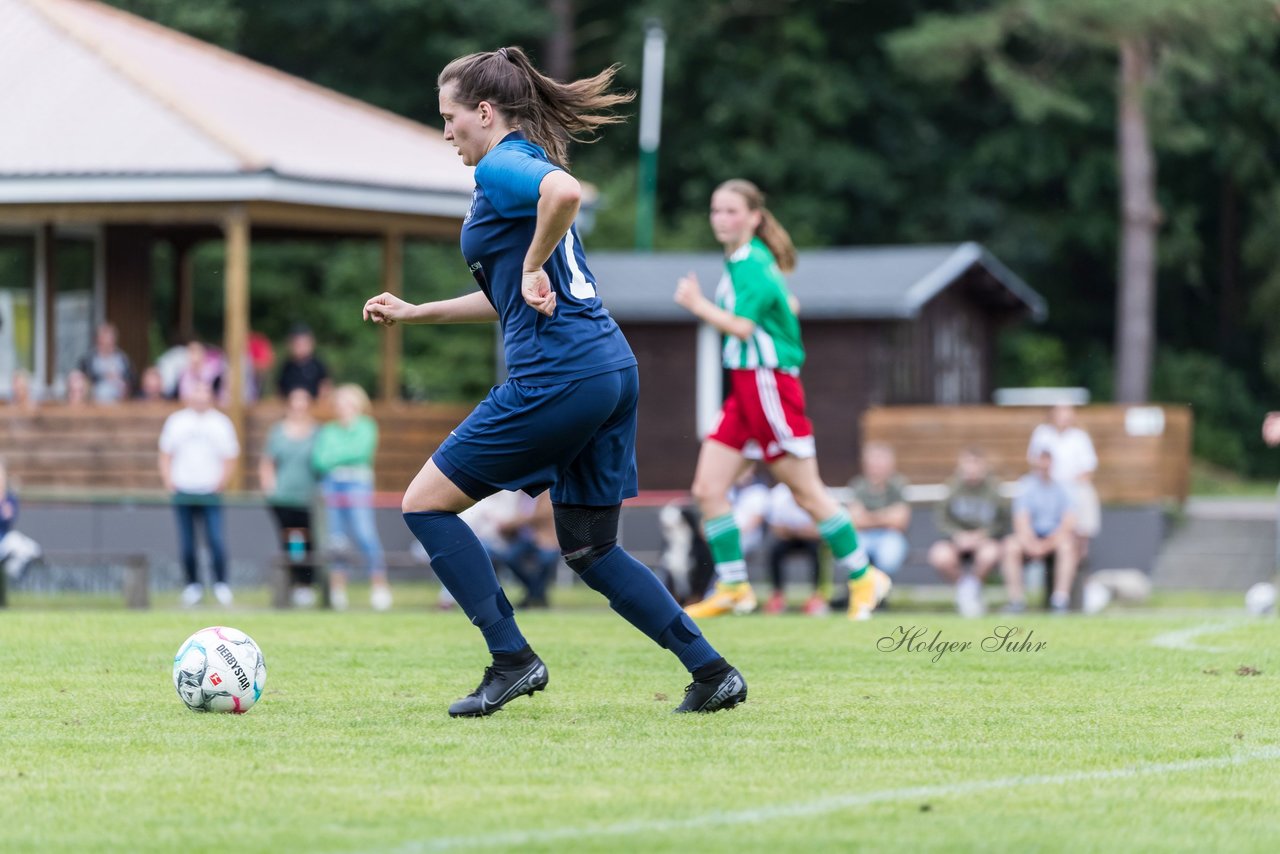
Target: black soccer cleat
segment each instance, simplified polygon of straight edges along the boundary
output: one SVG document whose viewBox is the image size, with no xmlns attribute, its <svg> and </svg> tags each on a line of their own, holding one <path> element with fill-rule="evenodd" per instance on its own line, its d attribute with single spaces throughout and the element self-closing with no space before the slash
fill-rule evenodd
<svg viewBox="0 0 1280 854">
<path fill-rule="evenodd" d="M 731 708 L 747 700 L 747 685 L 743 676 L 737 669 L 731 667 L 728 671 L 706 681 L 695 681 L 686 687 L 684 700 L 672 713 L 709 713 Z"/>
<path fill-rule="evenodd" d="M 513 699 L 543 690 L 548 685 L 548 673 L 545 664 L 535 655 L 530 663 L 513 668 L 501 668 L 496 665 L 486 667 L 483 678 L 475 691 L 451 704 L 448 711 L 451 717 L 478 717 L 491 715 Z"/>
</svg>

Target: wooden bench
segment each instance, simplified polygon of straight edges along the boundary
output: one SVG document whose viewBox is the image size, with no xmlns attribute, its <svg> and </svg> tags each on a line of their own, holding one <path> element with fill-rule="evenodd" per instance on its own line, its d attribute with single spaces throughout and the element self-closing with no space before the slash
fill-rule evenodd
<svg viewBox="0 0 1280 854">
<path fill-rule="evenodd" d="M 953 474 L 960 451 L 971 446 L 983 449 L 997 478 L 1014 482 L 1028 471 L 1027 448 L 1033 429 L 1047 418 L 1047 409 L 1040 407 L 957 406 L 897 406 L 869 408 L 862 420 L 864 441 L 884 442 L 895 450 L 899 471 L 914 484 L 942 484 Z M 1150 504 L 1185 501 L 1188 493 L 1192 415 L 1186 406 L 1141 406 L 1102 405 L 1078 408 L 1077 423 L 1089 433 L 1100 459 L 1094 482 L 1103 504 Z"/>
</svg>

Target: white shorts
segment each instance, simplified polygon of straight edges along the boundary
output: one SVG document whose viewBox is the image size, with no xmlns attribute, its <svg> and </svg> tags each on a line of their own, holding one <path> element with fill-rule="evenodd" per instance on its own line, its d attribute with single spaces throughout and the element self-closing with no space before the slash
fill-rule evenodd
<svg viewBox="0 0 1280 854">
<path fill-rule="evenodd" d="M 1100 503 L 1096 490 L 1091 482 L 1085 481 L 1078 481 L 1070 487 L 1072 502 L 1072 510 L 1075 516 L 1077 534 L 1086 538 L 1093 538 L 1097 536 L 1100 530 L 1101 522 L 1101 510 Z"/>
</svg>

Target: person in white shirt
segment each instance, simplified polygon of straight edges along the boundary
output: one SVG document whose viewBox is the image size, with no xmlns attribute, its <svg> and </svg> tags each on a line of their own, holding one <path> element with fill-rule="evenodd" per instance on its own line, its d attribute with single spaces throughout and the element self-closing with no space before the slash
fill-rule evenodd
<svg viewBox="0 0 1280 854">
<path fill-rule="evenodd" d="M 1070 495 L 1077 542 L 1077 558 L 1082 559 L 1087 555 L 1090 540 L 1099 534 L 1101 519 L 1100 503 L 1092 480 L 1098 464 L 1097 454 L 1088 433 L 1076 424 L 1075 409 L 1072 405 L 1063 403 L 1054 406 L 1050 412 L 1049 421 L 1036 427 L 1030 439 L 1027 455 L 1028 461 L 1034 463 L 1045 449 L 1052 454 L 1051 477 L 1063 485 Z"/>
<path fill-rule="evenodd" d="M 188 607 L 196 605 L 203 597 L 203 588 L 197 577 L 195 526 L 197 517 L 203 522 L 206 542 L 210 552 L 214 579 L 213 593 L 221 605 L 230 605 L 233 599 L 227 576 L 222 519 L 221 495 L 231 474 L 233 462 L 241 452 L 234 427 L 228 417 L 214 408 L 212 387 L 207 381 L 196 381 L 187 386 L 186 407 L 171 414 L 165 421 L 159 441 L 159 467 L 166 491 L 171 495 L 177 518 L 181 556 L 187 580 L 181 602 Z"/>
</svg>

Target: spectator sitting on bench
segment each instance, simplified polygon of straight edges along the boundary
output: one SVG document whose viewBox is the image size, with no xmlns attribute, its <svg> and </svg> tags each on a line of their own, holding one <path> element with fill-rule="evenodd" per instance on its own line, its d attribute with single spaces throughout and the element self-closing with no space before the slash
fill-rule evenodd
<svg viewBox="0 0 1280 854">
<path fill-rule="evenodd" d="M 548 589 L 552 584 L 561 561 L 561 554 L 556 532 L 550 493 L 544 491 L 534 498 L 523 492 L 518 492 L 513 512 L 497 524 L 500 542 L 489 549 L 492 560 L 507 567 L 525 589 L 525 594 L 516 607 L 523 608 L 549 608 Z"/>
<path fill-rule="evenodd" d="M 852 499 L 848 508 L 861 545 L 865 550 L 872 565 L 892 576 L 902 565 L 907 555 L 908 545 L 905 534 L 910 523 L 911 509 L 905 497 L 908 481 L 896 472 L 896 457 L 890 445 L 872 441 L 864 447 L 862 455 L 862 475 L 849 483 Z M 831 607 L 844 607 L 840 602 L 833 602 Z"/>
<path fill-rule="evenodd" d="M 1077 561 L 1076 543 L 1071 498 L 1066 487 L 1051 477 L 1052 453 L 1046 446 L 1032 459 L 1032 471 L 1019 480 L 1017 495 L 1013 503 L 1013 532 L 1004 542 L 1003 573 L 1009 597 L 1006 613 L 1021 613 L 1027 607 L 1022 570 L 1027 560 L 1054 560 L 1054 588 L 1050 597 L 1050 610 L 1059 614 L 1068 612 Z"/>
<path fill-rule="evenodd" d="M 983 615 L 982 583 L 1001 560 L 1001 537 L 1006 526 L 1007 507 L 999 491 L 999 482 L 991 473 L 985 454 L 979 448 L 966 448 L 960 453 L 956 472 L 948 482 L 946 496 L 936 507 L 936 525 L 946 537 L 933 544 L 928 553 L 928 561 L 941 575 L 954 585 L 957 609 L 964 617 L 977 617 Z M 971 563 L 971 571 L 965 571 L 965 562 Z"/>
<path fill-rule="evenodd" d="M 768 512 L 768 521 L 772 542 L 768 554 L 769 571 L 774 590 L 765 608 L 766 613 L 773 614 L 782 613 L 785 609 L 784 586 L 784 567 L 786 558 L 797 555 L 803 558 L 810 568 L 812 583 L 812 594 L 803 607 L 803 612 L 810 616 L 823 616 L 829 612 L 828 604 L 820 592 L 821 576 L 821 553 L 822 539 L 811 517 L 799 507 L 786 483 L 777 483 L 771 491 Z"/>
</svg>

